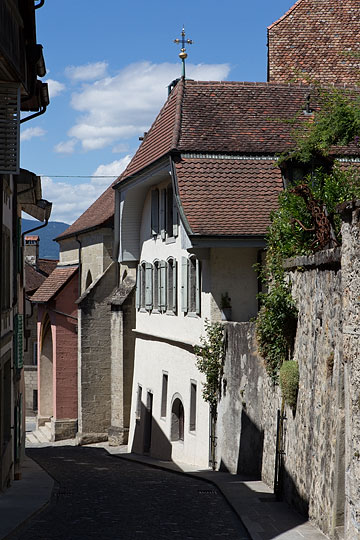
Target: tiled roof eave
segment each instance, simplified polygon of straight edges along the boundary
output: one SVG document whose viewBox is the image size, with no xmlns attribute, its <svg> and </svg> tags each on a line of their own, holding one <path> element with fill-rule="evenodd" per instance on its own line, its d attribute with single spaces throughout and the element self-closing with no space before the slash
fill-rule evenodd
<svg viewBox="0 0 360 540">
<path fill-rule="evenodd" d="M 159 167 L 159 168 L 168 166 L 169 160 L 172 156 L 180 154 L 178 150 L 174 148 L 165 153 L 157 159 L 147 165 L 138 171 L 131 175 L 127 176 L 123 178 L 113 186 L 113 189 L 118 189 L 126 185 L 132 181 L 148 173 L 150 173 L 153 168 Z"/>
<path fill-rule="evenodd" d="M 113 228 L 113 217 L 115 216 L 112 216 L 103 222 L 96 225 L 72 232 L 68 234 L 63 234 L 53 239 L 55 241 L 60 242 L 65 239 L 70 239 L 68 238 L 74 237 L 94 231 L 100 229 L 104 227 L 110 226 L 110 228 Z"/>
</svg>

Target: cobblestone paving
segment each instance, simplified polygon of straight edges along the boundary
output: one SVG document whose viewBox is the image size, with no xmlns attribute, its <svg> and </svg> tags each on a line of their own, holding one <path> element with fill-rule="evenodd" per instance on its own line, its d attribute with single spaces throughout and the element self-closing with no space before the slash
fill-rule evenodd
<svg viewBox="0 0 360 540">
<path fill-rule="evenodd" d="M 171 539 L 192 540 L 213 539 L 244 540 L 249 538 L 240 521 L 216 488 L 206 482 L 113 457 L 102 449 L 79 447 L 47 447 L 27 450 L 28 455 L 39 463 L 56 481 L 55 487 L 50 505 L 30 521 L 28 526 L 10 538 L 18 540 L 128 540 L 132 539 L 155 540 Z"/>
</svg>

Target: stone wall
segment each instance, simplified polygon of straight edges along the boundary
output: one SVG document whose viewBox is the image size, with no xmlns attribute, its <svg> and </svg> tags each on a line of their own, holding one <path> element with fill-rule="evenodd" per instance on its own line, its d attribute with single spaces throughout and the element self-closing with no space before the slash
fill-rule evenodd
<svg viewBox="0 0 360 540">
<path fill-rule="evenodd" d="M 79 426 L 78 439 L 80 443 L 94 442 L 98 440 L 106 440 L 111 421 L 111 309 L 109 304 L 110 296 L 116 285 L 116 264 L 112 263 L 100 277 L 95 280 L 78 301 L 79 312 L 78 357 Z"/>
<path fill-rule="evenodd" d="M 360 533 L 360 328 L 360 268 L 359 264 L 360 258 L 360 201 L 344 205 L 342 236 L 343 240 L 342 251 L 342 272 L 343 318 L 344 322 L 343 333 L 343 355 L 345 374 L 345 396 L 346 434 L 345 461 L 346 472 L 345 485 L 345 533 L 347 539 L 360 539 Z"/>
<path fill-rule="evenodd" d="M 299 362 L 300 380 L 296 414 L 285 405 L 283 448 L 284 452 L 280 478 L 280 492 L 282 497 L 313 521 L 327 534 L 333 535 L 336 528 L 343 523 L 345 465 L 343 458 L 344 424 L 344 383 L 342 363 L 341 289 L 340 252 L 331 252 L 315 257 L 303 258 L 288 264 L 288 272 L 292 285 L 292 292 L 299 308 L 299 319 L 293 357 Z M 218 419 L 218 467 L 261 479 L 271 486 L 274 486 L 276 443 L 277 415 L 283 405 L 279 387 L 272 384 L 265 371 L 263 361 L 256 352 L 255 323 L 226 323 L 227 349 Z"/>
</svg>

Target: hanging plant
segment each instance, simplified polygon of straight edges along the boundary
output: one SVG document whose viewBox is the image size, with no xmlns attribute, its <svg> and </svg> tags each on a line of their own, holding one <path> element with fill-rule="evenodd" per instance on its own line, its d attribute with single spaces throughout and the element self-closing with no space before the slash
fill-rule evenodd
<svg viewBox="0 0 360 540">
<path fill-rule="evenodd" d="M 292 361 L 285 361 L 282 365 L 279 373 L 280 385 L 282 392 L 283 397 L 285 401 L 291 408 L 295 413 L 296 407 L 298 390 L 299 386 L 299 367 L 296 361 L 290 360 Z"/>
</svg>

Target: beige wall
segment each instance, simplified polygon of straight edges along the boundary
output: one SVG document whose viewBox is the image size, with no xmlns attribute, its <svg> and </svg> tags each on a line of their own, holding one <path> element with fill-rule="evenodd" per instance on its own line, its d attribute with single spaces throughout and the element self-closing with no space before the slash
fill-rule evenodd
<svg viewBox="0 0 360 540">
<path fill-rule="evenodd" d="M 112 261 L 113 230 L 110 228 L 102 228 L 91 232 L 78 235 L 78 239 L 81 243 L 81 261 L 82 265 L 81 272 L 81 294 L 86 288 L 87 278 L 90 272 L 92 280 L 93 281 L 102 274 Z M 79 244 L 74 236 L 68 239 L 61 240 L 60 247 L 59 263 L 65 265 L 78 264 L 79 260 Z"/>
</svg>

